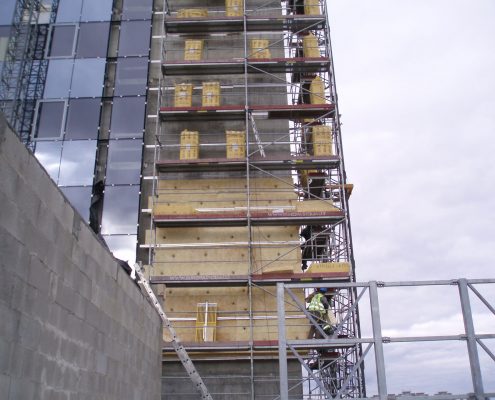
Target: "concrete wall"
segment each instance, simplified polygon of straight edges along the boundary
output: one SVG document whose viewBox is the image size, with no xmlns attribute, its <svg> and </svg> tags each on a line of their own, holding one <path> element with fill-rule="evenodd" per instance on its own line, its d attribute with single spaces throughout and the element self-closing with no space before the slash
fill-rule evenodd
<svg viewBox="0 0 495 400">
<path fill-rule="evenodd" d="M 0 115 L 0 396 L 1 400 L 61 399 L 65 400 L 158 399 L 160 395 L 161 351 L 161 325 L 158 315 L 137 287 L 67 201 L 32 154 L 21 144 Z"/>
</svg>

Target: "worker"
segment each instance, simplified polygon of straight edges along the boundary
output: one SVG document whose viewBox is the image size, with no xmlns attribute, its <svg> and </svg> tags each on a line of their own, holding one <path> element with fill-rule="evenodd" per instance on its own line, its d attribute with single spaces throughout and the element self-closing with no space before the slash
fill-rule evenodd
<svg viewBox="0 0 495 400">
<path fill-rule="evenodd" d="M 333 334 L 336 323 L 335 317 L 330 309 L 330 305 L 327 296 L 328 288 L 321 288 L 317 289 L 306 298 L 306 300 L 309 304 L 307 309 L 312 315 L 321 328 L 329 335 Z M 311 324 L 310 330 L 308 336 L 309 340 L 313 338 L 313 336 L 318 339 L 323 337 L 314 324 Z"/>
</svg>

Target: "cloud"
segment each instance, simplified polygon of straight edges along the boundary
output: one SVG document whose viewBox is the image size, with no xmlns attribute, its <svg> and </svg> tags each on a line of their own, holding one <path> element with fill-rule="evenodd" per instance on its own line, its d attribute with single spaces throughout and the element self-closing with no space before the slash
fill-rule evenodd
<svg viewBox="0 0 495 400">
<path fill-rule="evenodd" d="M 355 187 L 350 203 L 352 230 L 358 280 L 416 280 L 494 277 L 495 197 L 495 109 L 495 2 L 488 0 L 470 2 L 459 0 L 425 0 L 403 1 L 381 0 L 376 2 L 328 0 L 340 111 L 343 123 L 342 133 L 347 175 Z M 386 344 L 387 372 L 390 392 L 417 390 L 433 393 L 442 389 L 460 393 L 471 390 L 465 342 L 444 343 Z M 413 289 L 379 289 L 384 334 L 392 336 L 459 334 L 464 330 L 456 286 L 441 288 Z M 494 316 L 471 294 L 477 332 L 494 332 Z M 367 307 L 360 307 L 364 335 L 370 334 L 371 328 Z M 373 386 L 374 379 L 371 354 L 367 363 L 367 383 Z M 480 288 L 495 305 L 494 289 Z M 488 373 L 484 387 L 495 384 Z"/>
</svg>

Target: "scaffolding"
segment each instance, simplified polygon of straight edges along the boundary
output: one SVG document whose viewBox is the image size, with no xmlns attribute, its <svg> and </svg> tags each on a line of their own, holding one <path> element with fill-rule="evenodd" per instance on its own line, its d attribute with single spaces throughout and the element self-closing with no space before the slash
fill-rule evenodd
<svg viewBox="0 0 495 400">
<path fill-rule="evenodd" d="M 203 0 L 184 2 L 164 1 L 161 65 L 157 111 L 156 143 L 146 146 L 154 151 L 153 188 L 146 211 L 150 216 L 150 225 L 143 248 L 149 248 L 149 276 L 152 284 L 161 285 L 166 311 L 189 352 L 199 360 L 245 359 L 250 365 L 250 392 L 246 398 L 255 399 L 256 386 L 255 360 L 274 358 L 278 353 L 277 283 L 307 281 L 315 288 L 326 282 L 353 282 L 355 278 L 348 200 L 354 186 L 346 180 L 326 2 L 321 0 L 257 0 L 227 1 Z M 361 346 L 335 349 L 329 356 L 345 360 L 346 368 L 324 367 L 329 388 L 337 382 L 352 381 L 353 390 L 347 390 L 345 397 L 365 397 L 364 374 L 360 364 Z M 359 317 L 355 306 L 356 290 L 334 297 L 337 314 L 354 307 L 355 312 L 341 329 L 348 338 L 359 338 Z M 311 323 L 303 311 L 294 308 L 286 318 L 293 338 L 306 339 Z M 204 304 L 215 304 L 215 323 L 198 328 L 205 321 Z M 304 304 L 307 292 L 300 290 L 293 294 L 299 303 Z M 173 361 L 169 346 L 165 346 L 163 359 Z M 302 370 L 298 368 L 291 379 L 302 380 Z M 298 364 L 298 357 L 288 355 L 292 363 Z"/>
<path fill-rule="evenodd" d="M 1 108 L 15 132 L 20 136 L 22 142 L 29 146 L 31 139 L 31 132 L 35 114 L 36 101 L 42 97 L 47 74 L 48 62 L 44 57 L 50 24 L 54 22 L 58 6 L 58 0 L 17 0 L 15 8 L 7 50 L 0 83 L 0 104 Z"/>
<path fill-rule="evenodd" d="M 439 344 L 455 341 L 466 342 L 470 375 L 466 370 L 466 376 L 471 376 L 472 392 L 459 394 L 415 395 L 400 395 L 400 399 L 433 399 L 437 400 L 474 399 L 482 400 L 495 397 L 495 393 L 485 392 L 479 353 L 480 349 L 495 363 L 495 356 L 486 343 L 495 338 L 495 332 L 476 333 L 471 299 L 477 299 L 487 308 L 483 309 L 495 316 L 495 308 L 481 292 L 483 286 L 489 293 L 495 280 L 491 279 L 455 279 L 451 280 L 421 281 L 379 282 L 322 283 L 321 287 L 327 287 L 342 294 L 359 288 L 360 293 L 352 307 L 344 312 L 336 305 L 338 325 L 334 333 L 329 336 L 322 331 L 323 338 L 308 340 L 292 340 L 287 338 L 286 313 L 295 307 L 306 314 L 318 330 L 318 323 L 306 311 L 304 305 L 299 303 L 293 294 L 293 290 L 312 287 L 305 283 L 277 283 L 277 300 L 279 328 L 280 400 L 288 400 L 292 391 L 299 385 L 307 385 L 307 399 L 347 398 L 347 392 L 356 392 L 354 376 L 365 362 L 367 355 L 374 353 L 374 370 L 376 371 L 377 395 L 369 398 L 381 399 L 394 398 L 387 390 L 387 378 L 386 359 L 384 355 L 384 347 L 390 343 L 409 343 L 432 342 Z M 457 334 L 443 335 L 425 335 L 388 337 L 383 334 L 382 325 L 382 317 L 380 312 L 379 291 L 388 288 L 399 288 L 402 295 L 406 288 L 445 287 L 457 287 L 460 311 L 464 325 L 464 331 Z M 345 332 L 346 323 L 356 311 L 358 303 L 362 305 L 361 311 L 369 309 L 372 327 L 371 337 L 350 338 Z M 287 358 L 288 350 L 297 357 L 306 372 L 304 380 L 290 386 L 287 375 Z M 344 349 L 352 349 L 358 346 L 365 346 L 357 363 L 349 364 L 343 355 Z M 304 350 L 316 348 L 326 356 L 319 358 L 314 367 L 310 368 L 307 358 L 301 355 Z M 343 369 L 347 370 L 346 379 L 339 382 L 339 374 L 334 372 Z M 442 298 L 442 303 L 455 304 L 455 296 L 448 298 Z M 292 299 L 289 303 L 286 299 L 286 292 Z M 441 304 L 431 304 L 433 309 Z M 493 367 L 488 369 L 493 373 Z"/>
</svg>

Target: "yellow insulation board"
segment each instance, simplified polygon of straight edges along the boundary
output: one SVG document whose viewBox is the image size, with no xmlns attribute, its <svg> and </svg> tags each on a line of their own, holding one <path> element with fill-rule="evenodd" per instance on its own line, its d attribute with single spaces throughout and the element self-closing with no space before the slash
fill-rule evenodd
<svg viewBox="0 0 495 400">
<path fill-rule="evenodd" d="M 237 287 L 233 288 L 166 288 L 165 293 L 164 309 L 182 341 L 196 341 L 196 312 L 198 303 L 217 303 L 217 315 L 221 315 L 222 319 L 217 320 L 216 341 L 222 342 L 235 341 L 244 341 L 249 340 L 250 334 L 248 314 L 249 306 L 249 296 L 246 288 Z M 260 288 L 254 287 L 252 292 L 253 312 L 256 318 L 254 322 L 254 340 L 278 340 L 278 333 L 276 294 L 276 287 L 270 287 Z M 309 323 L 302 311 L 291 305 L 295 302 L 286 294 L 286 307 L 287 315 L 295 315 L 301 318 L 286 319 L 287 339 L 306 339 L 309 331 Z M 302 290 L 293 289 L 293 291 L 304 305 L 304 295 Z M 169 341 L 168 331 L 164 329 L 164 340 Z M 176 318 L 186 318 L 190 320 L 173 320 Z M 224 317 L 232 318 L 225 321 Z"/>
<path fill-rule="evenodd" d="M 333 272 L 346 273 L 350 273 L 351 267 L 349 262 L 324 262 L 322 263 L 312 263 L 308 269 L 307 269 L 306 273 L 329 273 Z"/>
</svg>

